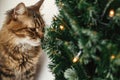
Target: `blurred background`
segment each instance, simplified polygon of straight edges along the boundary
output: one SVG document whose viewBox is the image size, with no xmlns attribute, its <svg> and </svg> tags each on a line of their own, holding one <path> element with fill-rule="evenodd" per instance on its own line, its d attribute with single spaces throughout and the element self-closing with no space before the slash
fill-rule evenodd
<svg viewBox="0 0 120 80">
<path fill-rule="evenodd" d="M 40 0 L 0 0 L 0 28 L 1 28 L 3 23 L 4 23 L 5 18 L 6 14 L 5 16 L 6 11 L 11 9 L 15 7 L 18 3 L 22 2 L 25 3 L 26 6 L 29 6 L 34 4 L 38 1 Z M 58 14 L 58 10 L 55 4 L 55 0 L 45 0 L 40 10 L 42 15 L 43 15 L 44 20 L 46 23 L 47 28 L 49 26 L 50 26 L 52 19 L 53 16 Z M 48 68 L 48 64 L 50 61 L 48 58 L 47 56 L 46 61 L 43 68 L 42 73 L 39 79 L 40 80 L 53 80 L 54 78 L 49 69 Z"/>
</svg>

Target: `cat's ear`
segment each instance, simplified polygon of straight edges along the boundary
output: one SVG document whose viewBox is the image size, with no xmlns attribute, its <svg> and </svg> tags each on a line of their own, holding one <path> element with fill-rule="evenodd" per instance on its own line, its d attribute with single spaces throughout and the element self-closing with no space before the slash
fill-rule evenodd
<svg viewBox="0 0 120 80">
<path fill-rule="evenodd" d="M 14 15 L 22 15 L 26 13 L 27 11 L 27 9 L 24 3 L 19 3 L 14 9 Z"/>
<path fill-rule="evenodd" d="M 39 1 L 35 4 L 31 7 L 33 7 L 37 10 L 39 11 L 40 8 L 44 1 L 45 0 L 41 0 Z"/>
</svg>

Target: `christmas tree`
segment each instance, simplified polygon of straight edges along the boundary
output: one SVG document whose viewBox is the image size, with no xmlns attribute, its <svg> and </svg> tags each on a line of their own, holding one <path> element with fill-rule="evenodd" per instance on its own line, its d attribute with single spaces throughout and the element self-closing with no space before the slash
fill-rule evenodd
<svg viewBox="0 0 120 80">
<path fill-rule="evenodd" d="M 50 27 L 46 29 L 46 32 L 43 47 L 49 56 L 51 60 L 51 62 L 49 66 L 52 72 L 55 76 L 55 80 L 120 80 L 120 4 L 120 0 L 56 0 L 56 3 L 59 9 L 59 15 L 56 15 L 53 19 L 53 21 Z"/>
</svg>

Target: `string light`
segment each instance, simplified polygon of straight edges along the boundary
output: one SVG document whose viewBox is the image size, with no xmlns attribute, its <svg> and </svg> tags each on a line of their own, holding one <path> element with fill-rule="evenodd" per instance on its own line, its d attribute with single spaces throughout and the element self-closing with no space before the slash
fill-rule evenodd
<svg viewBox="0 0 120 80">
<path fill-rule="evenodd" d="M 77 62 L 79 58 L 77 57 L 76 57 L 73 59 L 73 63 L 76 63 Z"/>
<path fill-rule="evenodd" d="M 59 2 L 59 6 L 61 9 L 64 5 L 62 2 Z"/>
<path fill-rule="evenodd" d="M 114 10 L 110 10 L 109 15 L 109 17 L 113 17 L 115 14 Z"/>
<path fill-rule="evenodd" d="M 63 30 L 66 28 L 62 25 L 60 25 L 60 29 Z"/>
<path fill-rule="evenodd" d="M 115 59 L 115 55 L 111 55 L 110 59 L 111 57 L 111 60 Z"/>
<path fill-rule="evenodd" d="M 78 54 L 74 57 L 73 62 L 74 63 L 76 63 L 79 59 L 80 54 L 81 56 L 82 51 L 80 50 Z"/>
</svg>

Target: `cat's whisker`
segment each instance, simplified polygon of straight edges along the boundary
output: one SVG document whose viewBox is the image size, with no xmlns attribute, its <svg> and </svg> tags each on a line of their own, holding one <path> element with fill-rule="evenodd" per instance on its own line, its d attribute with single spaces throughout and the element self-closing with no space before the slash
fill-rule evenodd
<svg viewBox="0 0 120 80">
<path fill-rule="evenodd" d="M 44 0 L 40 1 L 36 4 L 30 7 L 26 7 L 24 3 L 20 3 L 14 8 L 12 10 L 8 11 L 6 19 L 7 19 L 2 28 L 0 32 L 0 80 L 35 80 L 35 75 L 37 70 L 36 70 L 38 66 L 39 59 L 42 53 L 41 44 L 41 39 L 43 35 L 42 29 L 45 27 L 44 22 L 41 15 L 36 10 L 36 5 L 37 5 L 37 9 L 40 8 L 40 7 L 43 2 L 43 1 Z"/>
</svg>

